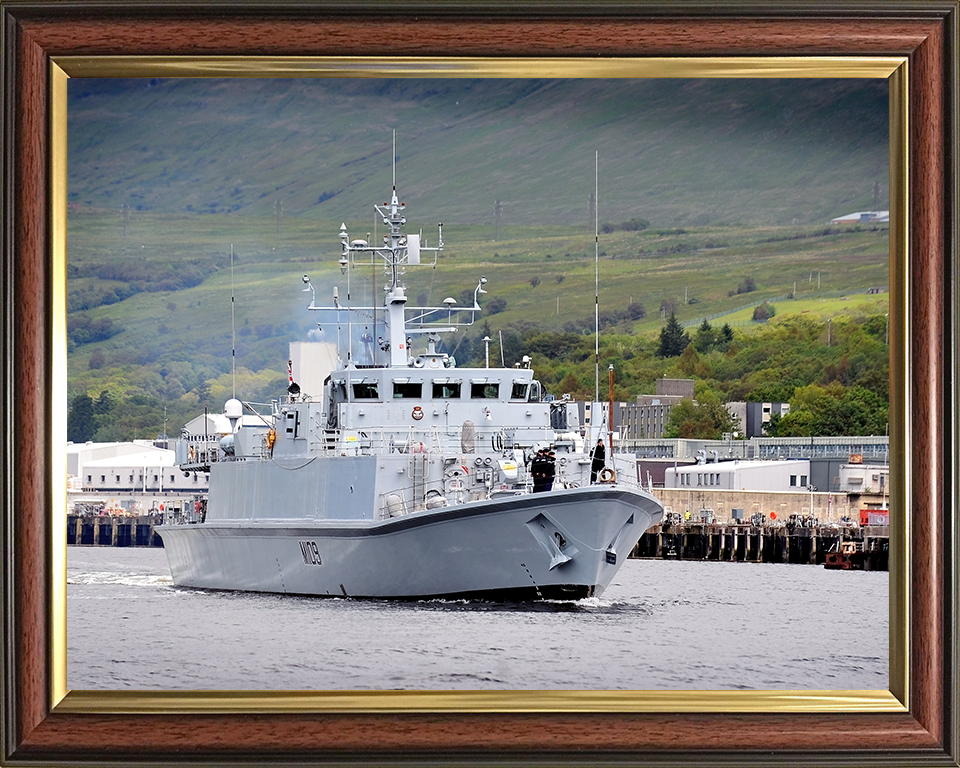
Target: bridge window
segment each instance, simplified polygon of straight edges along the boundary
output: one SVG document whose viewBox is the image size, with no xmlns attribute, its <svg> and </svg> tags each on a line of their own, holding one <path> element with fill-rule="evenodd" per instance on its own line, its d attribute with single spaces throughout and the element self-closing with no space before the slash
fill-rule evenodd
<svg viewBox="0 0 960 768">
<path fill-rule="evenodd" d="M 471 383 L 471 398 L 476 399 L 495 399 L 499 397 L 499 383 Z"/>
<path fill-rule="evenodd" d="M 395 381 L 393 384 L 393 398 L 422 398 L 422 382 L 399 382 Z"/>
<path fill-rule="evenodd" d="M 354 399 L 379 399 L 378 388 L 378 382 L 353 383 L 353 393 Z"/>
<path fill-rule="evenodd" d="M 436 399 L 459 399 L 461 396 L 461 382 L 440 382 L 434 381 L 432 387 L 432 397 Z"/>
<path fill-rule="evenodd" d="M 529 385 L 525 383 L 514 382 L 512 386 L 511 399 L 516 399 L 525 400 L 527 397 L 527 392 Z"/>
</svg>

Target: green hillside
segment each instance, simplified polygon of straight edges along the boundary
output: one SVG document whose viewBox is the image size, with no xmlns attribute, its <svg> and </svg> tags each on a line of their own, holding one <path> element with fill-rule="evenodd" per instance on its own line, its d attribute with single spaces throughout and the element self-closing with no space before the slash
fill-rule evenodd
<svg viewBox="0 0 960 768">
<path fill-rule="evenodd" d="M 640 216 L 661 227 L 718 224 L 770 225 L 822 223 L 849 211 L 873 207 L 876 190 L 881 208 L 887 208 L 887 84 L 881 80 L 436 80 L 409 79 L 181 80 L 70 80 L 69 85 L 69 201 L 80 206 L 170 212 L 225 212 L 272 215 L 279 200 L 285 215 L 307 215 L 318 220 L 356 217 L 390 190 L 392 130 L 397 130 L 397 184 L 404 196 L 437 221 L 492 225 L 495 201 L 502 201 L 504 225 L 564 224 L 593 229 L 588 213 L 598 152 L 601 223 Z"/>
</svg>

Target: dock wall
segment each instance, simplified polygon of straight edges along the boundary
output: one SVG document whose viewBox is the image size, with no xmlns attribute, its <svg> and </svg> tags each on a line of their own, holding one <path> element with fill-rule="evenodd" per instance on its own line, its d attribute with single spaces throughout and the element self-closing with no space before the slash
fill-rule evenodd
<svg viewBox="0 0 960 768">
<path fill-rule="evenodd" d="M 854 520 L 859 519 L 859 509 L 870 507 L 886 507 L 889 498 L 881 495 L 813 492 L 803 490 L 780 492 L 767 492 L 700 487 L 687 489 L 654 488 L 654 494 L 664 505 L 665 514 L 675 513 L 685 518 L 687 511 L 696 516 L 703 509 L 713 510 L 715 520 L 722 522 L 732 519 L 734 509 L 742 509 L 744 520 L 750 520 L 753 514 L 763 514 L 767 520 L 786 521 L 792 515 L 813 517 L 823 523 L 838 523 L 845 517 Z"/>
<path fill-rule="evenodd" d="M 837 550 L 842 542 L 854 542 L 863 553 L 864 570 L 888 571 L 889 555 L 889 532 L 886 526 L 849 527 L 825 526 L 798 527 L 782 525 L 720 524 L 669 522 L 654 526 L 644 533 L 630 556 L 635 558 L 822 565 L 826 562 L 828 552 Z"/>
<path fill-rule="evenodd" d="M 155 532 L 154 527 L 163 523 L 163 514 L 150 514 L 141 516 L 113 515 L 67 515 L 67 544 L 78 546 L 104 546 L 131 547 L 136 546 L 163 547 L 161 536 Z"/>
</svg>

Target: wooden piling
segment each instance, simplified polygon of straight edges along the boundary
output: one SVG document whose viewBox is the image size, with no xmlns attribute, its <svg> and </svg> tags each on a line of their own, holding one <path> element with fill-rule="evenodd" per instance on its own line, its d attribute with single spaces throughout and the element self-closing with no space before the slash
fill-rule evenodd
<svg viewBox="0 0 960 768">
<path fill-rule="evenodd" d="M 155 532 L 154 528 L 162 522 L 162 514 L 150 514 L 134 517 L 130 516 L 92 515 L 67 515 L 67 544 L 71 546 L 107 546 L 120 547 L 141 546 L 162 547 L 162 537 Z"/>
<path fill-rule="evenodd" d="M 646 532 L 632 552 L 631 557 L 731 562 L 780 563 L 823 565 L 827 551 L 838 546 L 841 539 L 859 541 L 863 549 L 865 568 L 876 570 L 887 570 L 889 562 L 889 542 L 888 529 L 880 526 L 840 529 L 834 527 L 778 525 L 722 524 L 671 520 L 653 527 Z"/>
</svg>

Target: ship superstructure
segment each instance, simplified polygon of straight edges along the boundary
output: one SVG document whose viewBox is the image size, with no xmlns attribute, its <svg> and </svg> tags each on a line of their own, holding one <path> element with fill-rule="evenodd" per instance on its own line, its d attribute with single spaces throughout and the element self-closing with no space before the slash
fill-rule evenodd
<svg viewBox="0 0 960 768">
<path fill-rule="evenodd" d="M 473 306 L 460 306 L 451 298 L 434 307 L 408 307 L 403 278 L 408 267 L 435 263 L 443 244 L 441 225 L 436 246 L 428 247 L 421 234 L 404 234 L 405 211 L 394 186 L 390 202 L 375 207 L 388 230 L 379 244 L 350 238 L 345 225 L 340 226 L 340 267 L 346 282 L 354 270 L 384 267 L 385 279 L 383 306 L 342 305 L 337 288 L 331 306 L 316 306 L 316 292 L 308 275 L 302 279 L 325 328 L 336 326 L 339 345 L 328 353 L 334 368 L 322 376 L 301 360 L 297 382 L 291 358 L 289 394 L 251 423 L 249 406 L 234 398 L 224 407 L 230 430 L 213 443 L 186 439 L 177 445 L 179 467 L 188 472 L 210 472 L 207 510 L 201 523 L 160 527 L 175 584 L 195 587 L 379 598 L 468 597 L 526 599 L 583 597 L 601 594 L 644 531 L 662 518 L 663 506 L 637 480 L 633 456 L 612 454 L 591 483 L 591 440 L 585 445 L 576 404 L 546 397 L 526 357 L 513 368 L 461 368 L 440 348 L 442 335 L 473 324 L 487 280 L 480 277 L 473 294 Z M 321 351 L 299 344 L 298 355 Z M 549 482 L 533 482 L 537 474 L 552 474 Z"/>
</svg>

